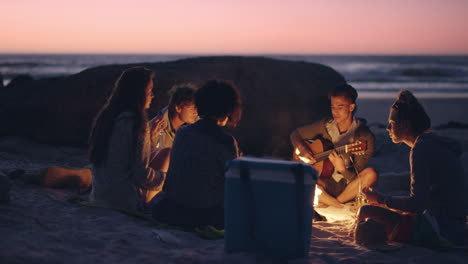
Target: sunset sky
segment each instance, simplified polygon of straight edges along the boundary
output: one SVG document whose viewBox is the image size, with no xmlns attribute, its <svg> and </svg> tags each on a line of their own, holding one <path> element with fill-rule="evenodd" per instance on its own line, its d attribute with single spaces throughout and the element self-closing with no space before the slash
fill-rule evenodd
<svg viewBox="0 0 468 264">
<path fill-rule="evenodd" d="M 234 0 L 172 0 L 84 0 L 76 1 L 54 0 L 2 0 L 0 20 L 0 53 L 114 53 L 199 54 L 386 54 L 468 54 L 468 0 Z"/>
</svg>

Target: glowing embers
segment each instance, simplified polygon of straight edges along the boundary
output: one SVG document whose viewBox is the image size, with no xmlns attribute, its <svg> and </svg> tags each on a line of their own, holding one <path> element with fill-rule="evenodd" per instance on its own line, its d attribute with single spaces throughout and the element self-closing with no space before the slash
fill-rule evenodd
<svg viewBox="0 0 468 264">
<path fill-rule="evenodd" d="M 319 205 L 319 194 L 320 196 L 322 192 L 319 188 L 317 184 L 315 186 L 315 192 L 314 196 L 313 205 L 315 207 Z"/>
</svg>

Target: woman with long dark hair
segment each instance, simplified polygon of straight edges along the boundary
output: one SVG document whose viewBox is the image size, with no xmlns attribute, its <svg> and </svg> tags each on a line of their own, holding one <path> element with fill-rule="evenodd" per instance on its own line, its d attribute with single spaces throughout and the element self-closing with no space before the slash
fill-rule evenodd
<svg viewBox="0 0 468 264">
<path fill-rule="evenodd" d="M 89 149 L 93 175 L 92 184 L 91 201 L 104 206 L 128 209 L 136 209 L 139 202 L 148 202 L 161 188 L 161 184 L 164 179 L 164 173 L 149 167 L 150 159 L 150 133 L 157 134 L 164 128 L 157 120 L 152 130 L 148 124 L 146 111 L 150 106 L 153 95 L 152 91 L 153 85 L 154 72 L 143 67 L 134 67 L 124 71 L 117 80 L 107 101 L 95 119 L 90 136 Z"/>
<path fill-rule="evenodd" d="M 431 122 L 423 107 L 410 91 L 400 91 L 396 102 L 391 106 L 387 130 L 394 143 L 404 143 L 410 147 L 411 188 L 409 196 L 390 196 L 379 193 L 369 188 L 363 191 L 370 203 L 378 206 L 363 206 L 359 211 L 358 220 L 373 219 L 383 223 L 389 240 L 404 242 L 410 242 L 420 246 L 437 247 L 452 244 L 459 244 L 463 243 L 466 217 L 466 209 L 464 189 L 464 174 L 460 156 L 462 152 L 459 143 L 451 139 L 428 132 Z"/>
</svg>

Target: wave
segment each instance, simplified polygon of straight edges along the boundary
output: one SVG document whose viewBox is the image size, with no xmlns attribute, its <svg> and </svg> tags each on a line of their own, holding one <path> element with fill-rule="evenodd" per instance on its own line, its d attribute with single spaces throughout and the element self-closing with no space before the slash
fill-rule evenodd
<svg viewBox="0 0 468 264">
<path fill-rule="evenodd" d="M 456 67 L 458 68 L 450 67 L 446 67 L 442 68 L 438 67 L 413 67 L 409 68 L 405 68 L 398 70 L 402 76 L 415 77 L 421 78 L 424 77 L 445 77 L 443 78 L 452 77 L 465 76 L 468 72 L 468 68 L 464 67 Z"/>
<path fill-rule="evenodd" d="M 408 89 L 412 90 L 429 91 L 454 91 L 458 92 L 463 91 L 468 92 L 468 82 L 349 82 L 352 86 L 359 90 L 377 91 L 392 90 Z"/>
<path fill-rule="evenodd" d="M 10 67 L 14 68 L 21 67 L 31 67 L 48 66 L 52 66 L 53 64 L 41 62 L 2 62 L 4 63 L 0 63 L 0 67 Z"/>
<path fill-rule="evenodd" d="M 330 66 L 344 76 L 346 80 L 354 85 L 358 89 L 396 90 L 402 88 L 406 89 L 449 90 L 463 91 L 467 89 L 468 77 L 468 56 L 349 56 L 327 55 L 319 56 L 299 55 L 295 56 L 265 55 L 272 58 L 319 63 Z M 88 68 L 103 65 L 170 61 L 185 58 L 194 57 L 194 55 L 160 55 L 156 54 L 116 55 L 97 54 L 93 55 L 88 54 L 56 55 L 39 54 L 33 55 L 14 55 L 0 54 L 0 72 L 4 78 L 4 82 L 10 80 L 16 76 L 26 74 L 30 75 L 35 78 L 53 77 L 74 74 Z"/>
</svg>

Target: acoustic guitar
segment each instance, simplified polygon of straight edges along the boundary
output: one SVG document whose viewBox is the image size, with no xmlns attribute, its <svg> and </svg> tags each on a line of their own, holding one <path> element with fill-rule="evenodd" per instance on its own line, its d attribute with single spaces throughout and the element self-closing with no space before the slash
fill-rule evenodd
<svg viewBox="0 0 468 264">
<path fill-rule="evenodd" d="M 332 151 L 336 151 L 337 154 L 351 153 L 357 155 L 363 155 L 367 149 L 367 145 L 365 140 L 361 140 L 339 147 L 333 148 L 333 144 L 329 141 L 322 138 L 318 138 L 314 140 L 305 140 L 306 144 L 311 151 L 316 162 L 312 164 L 311 161 L 304 157 L 301 157 L 298 149 L 296 147 L 293 157 L 294 160 L 301 161 L 305 163 L 309 163 L 318 173 L 319 177 L 327 178 L 331 176 L 334 170 L 334 166 L 328 158 Z"/>
</svg>

